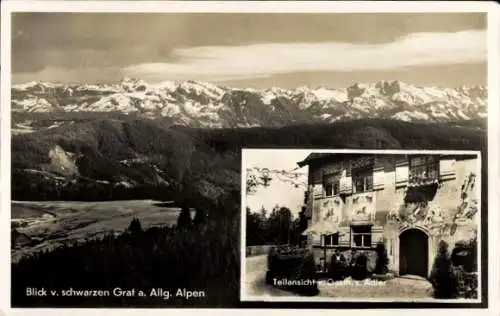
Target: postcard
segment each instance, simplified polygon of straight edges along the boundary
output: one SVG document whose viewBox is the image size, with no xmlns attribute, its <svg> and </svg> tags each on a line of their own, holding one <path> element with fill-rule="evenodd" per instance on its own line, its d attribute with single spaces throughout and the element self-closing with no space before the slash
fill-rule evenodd
<svg viewBox="0 0 500 316">
<path fill-rule="evenodd" d="M 1 132 L 1 243 L 5 268 L 0 270 L 0 303 L 6 314 L 87 314 L 96 308 L 112 314 L 137 309 L 160 313 L 193 309 L 225 313 L 259 310 L 320 312 L 325 309 L 372 313 L 402 308 L 409 312 L 432 308 L 435 313 L 466 312 L 492 313 L 497 307 L 500 281 L 498 271 L 498 137 L 498 6 L 488 2 L 399 2 L 147 1 L 36 1 L 2 1 Z"/>
</svg>

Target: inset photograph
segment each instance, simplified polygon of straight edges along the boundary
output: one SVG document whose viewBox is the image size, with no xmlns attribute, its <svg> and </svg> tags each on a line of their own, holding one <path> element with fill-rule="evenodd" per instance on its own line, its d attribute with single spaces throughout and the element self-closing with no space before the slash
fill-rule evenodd
<svg viewBox="0 0 500 316">
<path fill-rule="evenodd" d="M 480 302 L 481 276 L 480 258 L 481 178 L 480 153 L 472 151 L 330 150 L 319 151 L 288 149 L 244 149 L 242 156 L 243 187 L 242 196 L 242 256 L 241 301 L 277 301 L 444 302 Z"/>
</svg>

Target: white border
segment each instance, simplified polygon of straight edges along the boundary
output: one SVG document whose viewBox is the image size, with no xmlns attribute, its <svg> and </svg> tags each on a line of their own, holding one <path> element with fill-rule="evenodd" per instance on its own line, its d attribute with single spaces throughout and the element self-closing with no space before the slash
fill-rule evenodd
<svg viewBox="0 0 500 316">
<path fill-rule="evenodd" d="M 67 309 L 10 309 L 10 146 L 10 45 L 10 13 L 15 12 L 105 12 L 158 12 L 260 12 L 291 13 L 392 12 L 448 13 L 452 12 L 488 12 L 488 140 L 489 181 L 488 185 L 489 209 L 489 239 L 489 288 L 488 292 L 489 309 L 476 309 L 473 313 L 497 316 L 500 297 L 498 289 L 500 285 L 498 270 L 499 265 L 498 250 L 500 216 L 497 211 L 499 190 L 497 186 L 500 175 L 498 166 L 499 158 L 499 100 L 499 52 L 498 41 L 500 37 L 498 20 L 499 16 L 499 7 L 496 2 L 460 1 L 409 2 L 399 1 L 362 2 L 318 1 L 284 2 L 269 1 L 267 2 L 223 1 L 69 1 L 38 1 L 6 0 L 1 2 L 1 82 L 1 164 L 0 173 L 2 177 L 0 224 L 0 249 L 4 254 L 1 258 L 6 258 L 0 269 L 0 316 L 5 312 L 9 315 L 80 315 L 95 314 L 97 310 Z M 207 314 L 233 313 L 235 310 L 217 309 L 147 309 L 134 310 L 121 309 L 98 309 L 105 315 L 129 315 L 136 313 L 149 312 L 156 315 L 196 312 Z M 435 309 L 432 313 L 445 315 L 451 312 L 469 314 L 471 309 Z M 363 310 L 363 313 L 386 315 L 392 310 Z M 292 310 L 269 310 L 275 316 L 294 312 Z M 358 315 L 360 311 L 355 310 L 339 310 L 335 313 Z M 420 310 L 411 309 L 403 311 L 406 314 L 418 314 Z M 322 314 L 322 310 L 307 310 L 307 314 Z M 239 309 L 240 314 L 251 314 L 253 310 Z"/>
<path fill-rule="evenodd" d="M 483 170 L 481 165 L 482 157 L 480 151 L 460 150 L 385 150 L 331 149 L 316 149 L 296 148 L 292 149 L 270 148 L 242 148 L 242 161 L 241 166 L 242 170 L 241 183 L 242 187 L 241 192 L 241 227 L 240 260 L 241 264 L 240 287 L 240 298 L 242 302 L 287 302 L 334 303 L 348 302 L 365 303 L 459 303 L 465 304 L 481 303 L 482 289 L 482 267 L 480 263 L 478 266 L 478 272 L 479 276 L 478 285 L 478 299 L 416 299 L 408 298 L 404 299 L 396 298 L 371 298 L 361 299 L 357 298 L 323 297 L 283 296 L 246 296 L 246 215 L 246 180 L 247 176 L 246 169 L 248 152 L 256 153 L 261 152 L 282 152 L 285 156 L 287 151 L 293 151 L 302 150 L 306 152 L 304 160 L 309 153 L 356 154 L 399 155 L 409 154 L 432 155 L 436 154 L 445 155 L 477 155 L 477 161 L 476 172 L 480 173 Z M 479 221 L 478 225 L 479 249 L 477 254 L 478 258 L 478 263 L 481 262 L 482 236 L 482 210 L 481 207 L 478 215 Z M 481 183 L 480 186 L 478 204 L 481 205 L 482 189 Z"/>
<path fill-rule="evenodd" d="M 7 0 L 9 11 L 48 12 L 126 12 L 134 13 L 145 12 L 157 13 L 162 12 L 215 13 L 224 12 L 233 13 L 237 12 L 248 13 L 258 12 L 297 13 L 345 13 L 349 12 L 364 13 L 383 12 L 392 13 L 421 13 L 440 12 L 444 13 L 457 12 L 486 12 L 495 8 L 494 2 L 456 1 L 451 8 L 450 1 L 429 1 L 425 3 L 425 9 L 422 3 L 411 1 L 379 1 L 375 3 L 370 1 L 288 1 L 284 7 L 282 1 L 249 2 L 241 1 L 121 1 L 71 1 L 37 0 L 33 1 L 19 0 Z"/>
</svg>

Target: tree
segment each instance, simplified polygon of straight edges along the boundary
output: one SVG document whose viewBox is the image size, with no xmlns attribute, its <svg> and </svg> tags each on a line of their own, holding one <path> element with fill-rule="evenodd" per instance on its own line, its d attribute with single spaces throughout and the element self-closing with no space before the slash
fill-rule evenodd
<svg viewBox="0 0 500 316">
<path fill-rule="evenodd" d="M 293 222 L 293 216 L 291 212 L 288 208 L 276 206 L 271 213 L 268 222 L 268 230 L 272 239 L 278 244 L 286 244 L 290 242 L 292 232 Z"/>
<path fill-rule="evenodd" d="M 376 274 L 386 274 L 388 271 L 388 265 L 389 261 L 385 245 L 386 244 L 382 241 L 381 241 L 377 243 L 376 248 L 376 252 L 377 256 L 375 269 L 374 272 Z"/>
<path fill-rule="evenodd" d="M 128 228 L 128 230 L 129 232 L 134 234 L 142 232 L 142 226 L 139 219 L 135 217 L 134 217 L 131 222 Z"/>
<path fill-rule="evenodd" d="M 307 221 L 306 208 L 304 205 L 299 213 L 299 231 L 300 233 L 304 232 L 307 228 L 308 224 Z"/>
<path fill-rule="evenodd" d="M 246 180 L 246 194 L 252 194 L 256 192 L 256 189 L 258 185 L 257 179 L 254 175 L 250 175 Z"/>
<path fill-rule="evenodd" d="M 269 187 L 271 182 L 274 179 L 267 174 L 263 174 L 263 175 L 258 177 L 252 174 L 247 176 L 246 183 L 246 194 L 248 195 L 256 193 L 257 190 L 259 186 L 265 187 Z"/>
<path fill-rule="evenodd" d="M 258 245 L 265 244 L 266 241 L 263 235 L 263 231 L 259 214 L 251 212 L 247 206 L 246 219 L 246 239 L 247 245 Z"/>
<path fill-rule="evenodd" d="M 195 216 L 193 220 L 193 224 L 197 226 L 197 225 L 201 225 L 206 223 L 207 217 L 207 215 L 204 209 L 202 208 L 197 208 L 196 211 Z"/>
<path fill-rule="evenodd" d="M 454 266 L 462 266 L 464 270 L 468 273 L 475 272 L 477 271 L 477 236 L 475 236 L 468 240 L 462 240 L 457 242 L 451 254 L 451 259 Z"/>
<path fill-rule="evenodd" d="M 265 206 L 262 206 L 259 213 L 260 221 L 262 223 L 268 222 L 267 221 L 267 210 L 263 207 Z"/>
<path fill-rule="evenodd" d="M 177 227 L 180 228 L 188 228 L 192 226 L 192 222 L 191 218 L 190 209 L 187 205 L 184 205 L 181 209 L 177 222 Z"/>
<path fill-rule="evenodd" d="M 439 242 L 439 249 L 436 255 L 430 277 L 430 281 L 434 289 L 434 298 L 456 298 L 458 294 L 458 284 L 456 276 L 454 272 L 451 258 L 448 249 L 448 244 L 444 241 Z"/>
<path fill-rule="evenodd" d="M 292 225 L 290 229 L 291 231 L 289 243 L 295 245 L 299 245 L 301 240 L 300 221 L 300 219 L 299 218 L 295 218 L 297 219 L 293 220 Z"/>
</svg>

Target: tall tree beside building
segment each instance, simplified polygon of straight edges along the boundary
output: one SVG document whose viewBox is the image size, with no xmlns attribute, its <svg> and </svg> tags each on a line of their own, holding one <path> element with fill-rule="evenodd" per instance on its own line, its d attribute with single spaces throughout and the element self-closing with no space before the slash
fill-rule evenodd
<svg viewBox="0 0 500 316">
<path fill-rule="evenodd" d="M 188 228 L 192 226 L 192 221 L 190 212 L 189 207 L 185 206 L 183 206 L 179 215 L 177 223 L 177 227 L 182 228 Z"/>
<path fill-rule="evenodd" d="M 456 298 L 458 294 L 458 284 L 456 276 L 453 269 L 453 266 L 448 249 L 448 244 L 444 241 L 439 242 L 439 248 L 435 258 L 430 277 L 430 281 L 434 289 L 434 298 Z"/>
<path fill-rule="evenodd" d="M 249 210 L 251 209 L 247 207 L 246 212 L 246 241 L 247 245 L 260 245 L 265 244 L 269 241 L 266 240 L 260 215 L 258 213 L 254 213 Z"/>
<path fill-rule="evenodd" d="M 308 225 L 307 220 L 306 210 L 306 206 L 303 206 L 300 212 L 299 213 L 299 231 L 300 233 L 304 232 L 307 228 Z"/>
<path fill-rule="evenodd" d="M 388 272 L 388 266 L 389 260 L 386 249 L 385 243 L 383 241 L 379 241 L 381 242 L 378 242 L 376 248 L 376 252 L 377 256 L 375 269 L 374 273 L 379 274 L 384 274 Z"/>
<path fill-rule="evenodd" d="M 268 231 L 272 234 L 272 238 L 276 244 L 289 244 L 291 240 L 293 232 L 293 216 L 289 208 L 276 206 L 271 213 L 268 222 Z"/>
</svg>

